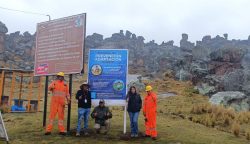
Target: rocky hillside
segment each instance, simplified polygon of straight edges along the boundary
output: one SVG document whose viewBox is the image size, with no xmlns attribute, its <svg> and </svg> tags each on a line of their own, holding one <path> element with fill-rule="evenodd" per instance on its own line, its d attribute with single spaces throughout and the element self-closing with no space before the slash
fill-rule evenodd
<svg viewBox="0 0 250 144">
<path fill-rule="evenodd" d="M 32 35 L 28 32 L 21 34 L 18 32 L 7 34 L 8 30 L 6 26 L 1 22 L 0 23 L 0 67 L 9 68 L 15 68 L 29 70 L 33 69 L 34 62 L 35 36 L 36 35 Z"/>
<path fill-rule="evenodd" d="M 103 39 L 103 35 L 95 33 L 86 37 L 86 63 L 87 61 L 87 53 L 90 48 L 97 48 L 101 49 L 108 48 L 129 49 L 129 61 L 130 73 L 136 73 L 153 78 L 161 78 L 166 75 L 171 76 L 178 80 L 191 80 L 196 87 L 202 94 L 211 95 L 219 91 L 241 91 L 248 95 L 250 94 L 250 81 L 249 77 L 250 61 L 250 55 L 249 51 L 250 47 L 250 37 L 246 40 L 228 40 L 228 35 L 212 37 L 208 35 L 203 37 L 201 41 L 193 43 L 188 40 L 188 34 L 182 34 L 182 38 L 180 41 L 180 46 L 175 46 L 173 41 L 163 42 L 160 44 L 155 43 L 154 40 L 148 42 L 144 42 L 144 36 L 137 36 L 129 31 L 124 32 L 122 30 L 118 33 L 114 33 L 111 37 Z M 1 21 L 0 26 L 0 67 L 11 68 L 17 68 L 29 70 L 33 70 L 34 60 L 34 54 L 35 34 L 31 34 L 27 32 L 22 34 L 18 32 L 7 34 L 8 30 L 6 26 Z"/>
</svg>

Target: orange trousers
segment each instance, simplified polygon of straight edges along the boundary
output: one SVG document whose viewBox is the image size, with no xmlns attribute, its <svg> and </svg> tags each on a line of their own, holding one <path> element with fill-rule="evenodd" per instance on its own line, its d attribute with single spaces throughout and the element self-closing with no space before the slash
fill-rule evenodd
<svg viewBox="0 0 250 144">
<path fill-rule="evenodd" d="M 64 114 L 65 102 L 63 97 L 55 96 L 53 96 L 51 100 L 50 111 L 49 119 L 49 123 L 46 129 L 46 132 L 51 132 L 53 127 L 54 120 L 57 114 L 58 114 L 58 128 L 60 132 L 65 132 L 65 128 L 63 124 L 64 118 Z"/>
<path fill-rule="evenodd" d="M 156 112 L 154 111 L 152 112 L 147 112 L 146 115 L 147 121 L 145 121 L 145 127 L 146 129 L 145 134 L 150 136 L 153 137 L 157 137 L 156 124 Z"/>
</svg>

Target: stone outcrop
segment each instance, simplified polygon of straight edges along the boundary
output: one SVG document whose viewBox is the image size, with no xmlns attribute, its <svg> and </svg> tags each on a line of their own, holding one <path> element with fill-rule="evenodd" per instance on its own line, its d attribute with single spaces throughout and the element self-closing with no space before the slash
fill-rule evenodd
<svg viewBox="0 0 250 144">
<path fill-rule="evenodd" d="M 7 27 L 5 25 L 5 23 L 4 25 L 1 21 L 0 24 L 0 55 L 6 50 L 5 49 L 4 45 L 5 39 L 4 41 L 5 37 L 5 36 L 8 31 Z M 0 60 L 1 60 L 1 56 L 0 56 Z"/>
<path fill-rule="evenodd" d="M 209 101 L 213 104 L 218 105 L 223 105 L 227 107 L 232 107 L 237 111 L 243 111 L 241 110 L 248 111 L 249 109 L 249 97 L 247 96 L 243 93 L 236 91 L 228 91 L 226 92 L 219 92 L 215 94 L 211 97 Z"/>
<path fill-rule="evenodd" d="M 191 80 L 200 92 L 209 96 L 219 91 L 241 91 L 250 94 L 250 79 L 248 78 L 250 74 L 250 36 L 245 40 L 228 40 L 228 33 L 221 36 L 212 37 L 209 35 L 204 36 L 201 40 L 194 43 L 190 42 L 188 38 L 188 34 L 182 34 L 182 38 L 180 41 L 180 46 L 176 46 L 173 40 L 171 40 L 158 44 L 153 40 L 146 42 L 143 36 L 139 36 L 127 30 L 127 31 L 120 30 L 118 33 L 114 33 L 111 37 L 104 38 L 103 35 L 96 33 L 87 36 L 85 42 L 85 61 L 87 64 L 88 58 L 88 51 L 93 48 L 104 49 L 110 48 L 121 49 L 129 49 L 129 72 L 135 74 L 139 74 L 143 76 L 147 76 L 153 78 L 161 78 L 163 73 L 170 71 L 173 76 L 178 80 Z M 0 22 L 0 67 L 15 68 L 33 70 L 34 60 L 35 34 L 31 34 L 27 32 L 23 33 L 18 32 L 7 34 L 8 30 L 6 26 Z M 231 85 L 234 81 L 235 83 Z"/>
</svg>

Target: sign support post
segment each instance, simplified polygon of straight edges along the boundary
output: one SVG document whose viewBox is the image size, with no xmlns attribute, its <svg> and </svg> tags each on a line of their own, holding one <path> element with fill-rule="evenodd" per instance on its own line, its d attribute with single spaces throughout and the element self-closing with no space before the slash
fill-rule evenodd
<svg viewBox="0 0 250 144">
<path fill-rule="evenodd" d="M 45 84 L 45 89 L 44 104 L 43 119 L 43 127 L 46 127 L 46 118 L 47 114 L 46 116 L 47 112 L 47 104 L 48 90 L 48 81 L 49 77 L 47 76 L 46 75 Z"/>
<path fill-rule="evenodd" d="M 126 111 L 127 107 L 125 105 L 124 108 L 124 128 L 123 133 L 126 134 Z"/>
<path fill-rule="evenodd" d="M 68 104 L 68 109 L 67 124 L 67 132 L 71 131 L 70 130 L 70 124 L 71 110 L 71 104 L 72 90 L 72 74 L 70 74 L 69 77 L 69 88 L 70 100 Z"/>
</svg>

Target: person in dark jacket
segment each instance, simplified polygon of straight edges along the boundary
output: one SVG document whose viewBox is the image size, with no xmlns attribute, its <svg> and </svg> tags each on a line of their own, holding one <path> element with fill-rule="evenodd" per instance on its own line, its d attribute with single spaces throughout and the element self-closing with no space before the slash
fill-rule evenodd
<svg viewBox="0 0 250 144">
<path fill-rule="evenodd" d="M 81 122 L 83 118 L 84 120 L 84 134 L 87 135 L 88 135 L 87 128 L 88 130 L 88 122 L 91 106 L 91 94 L 89 90 L 89 86 L 88 83 L 84 82 L 80 87 L 80 91 L 79 89 L 76 95 L 76 99 L 78 100 L 78 122 L 76 136 L 80 136 L 81 126 Z"/>
<path fill-rule="evenodd" d="M 107 134 L 110 127 L 110 121 L 108 120 L 112 118 L 112 114 L 108 107 L 105 106 L 105 102 L 102 98 L 99 102 L 99 106 L 95 107 L 92 113 L 91 112 L 91 117 L 95 119 L 95 123 L 94 127 L 96 131 L 96 133 L 100 133 L 102 127 L 106 127 L 105 128 L 104 134 Z"/>
<path fill-rule="evenodd" d="M 131 137 L 138 137 L 138 121 L 139 113 L 141 109 L 142 105 L 142 102 L 140 94 L 137 93 L 136 88 L 135 86 L 131 86 L 129 91 L 127 95 L 127 100 L 128 106 L 127 110 L 129 114 L 130 120 L 131 133 Z"/>
</svg>

